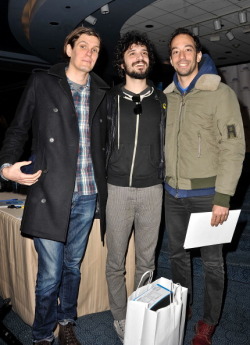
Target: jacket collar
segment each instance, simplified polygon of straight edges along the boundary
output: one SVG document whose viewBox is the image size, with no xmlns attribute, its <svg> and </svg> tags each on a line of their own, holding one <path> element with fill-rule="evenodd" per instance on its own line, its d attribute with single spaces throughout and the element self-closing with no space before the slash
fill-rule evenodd
<svg viewBox="0 0 250 345">
<path fill-rule="evenodd" d="M 214 91 L 217 90 L 221 80 L 221 77 L 217 75 L 211 74 L 205 74 L 201 76 L 200 76 L 198 80 L 196 82 L 193 89 L 200 90 Z M 180 93 L 181 93 L 176 86 L 174 82 L 172 82 L 164 91 L 165 94 L 167 94 L 177 91 Z"/>
<path fill-rule="evenodd" d="M 125 81 L 123 81 L 123 82 L 112 87 L 110 91 L 109 92 L 110 95 L 115 96 L 119 95 L 119 96 L 123 97 L 123 89 L 125 85 Z M 147 79 L 147 85 L 150 87 L 155 89 L 154 83 L 149 79 Z"/>
</svg>

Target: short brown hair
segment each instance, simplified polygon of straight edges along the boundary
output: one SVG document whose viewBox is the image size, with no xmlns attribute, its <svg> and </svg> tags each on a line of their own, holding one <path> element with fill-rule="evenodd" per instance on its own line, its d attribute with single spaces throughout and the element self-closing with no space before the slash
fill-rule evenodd
<svg viewBox="0 0 250 345">
<path fill-rule="evenodd" d="M 68 34 L 66 38 L 65 39 L 63 52 L 66 59 L 69 60 L 69 58 L 66 51 L 67 51 L 67 45 L 70 44 L 70 45 L 73 50 L 75 43 L 82 34 L 85 34 L 89 36 L 94 36 L 98 38 L 101 45 L 101 37 L 94 29 L 87 27 L 80 26 L 82 27 L 78 27 Z"/>
</svg>

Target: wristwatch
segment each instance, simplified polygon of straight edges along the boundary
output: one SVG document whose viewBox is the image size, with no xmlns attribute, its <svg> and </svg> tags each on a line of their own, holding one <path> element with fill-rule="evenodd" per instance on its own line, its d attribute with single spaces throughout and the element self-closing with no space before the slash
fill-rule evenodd
<svg viewBox="0 0 250 345">
<path fill-rule="evenodd" d="M 3 180 L 8 181 L 8 179 L 7 179 L 3 176 L 2 171 L 4 168 L 12 166 L 13 165 L 9 163 L 5 163 L 1 165 L 3 166 L 0 167 L 0 175 Z"/>
</svg>

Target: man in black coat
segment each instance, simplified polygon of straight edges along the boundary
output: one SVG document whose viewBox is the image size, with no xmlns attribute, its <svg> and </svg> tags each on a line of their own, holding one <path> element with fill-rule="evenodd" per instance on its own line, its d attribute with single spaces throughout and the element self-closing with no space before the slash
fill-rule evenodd
<svg viewBox="0 0 250 345">
<path fill-rule="evenodd" d="M 26 235 L 33 236 L 36 250 L 38 254 L 38 270 L 36 286 L 36 300 L 35 319 L 33 325 L 33 341 L 37 344 L 50 344 L 54 338 L 53 331 L 59 322 L 59 344 L 80 344 L 73 331 L 80 280 L 80 264 L 84 254 L 88 237 L 92 224 L 98 198 L 101 223 L 101 236 L 103 240 L 105 228 L 105 209 L 107 194 L 105 171 L 106 90 L 109 86 L 92 71 L 98 57 L 100 48 L 100 37 L 92 28 L 78 27 L 65 38 L 64 52 L 69 61 L 69 64 L 56 64 L 47 71 L 34 71 L 23 94 L 14 119 L 7 133 L 0 155 L 0 172 L 2 178 L 29 186 L 21 227 L 21 232 Z M 31 161 L 18 162 L 32 126 L 32 164 L 34 173 L 28 175 L 22 171 Z"/>
</svg>

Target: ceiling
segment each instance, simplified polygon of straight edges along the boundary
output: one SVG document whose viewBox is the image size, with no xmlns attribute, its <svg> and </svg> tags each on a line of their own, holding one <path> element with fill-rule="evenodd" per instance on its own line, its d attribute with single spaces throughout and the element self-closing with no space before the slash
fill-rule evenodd
<svg viewBox="0 0 250 345">
<path fill-rule="evenodd" d="M 177 27 L 185 27 L 191 30 L 195 27 L 197 28 L 202 45 L 206 48 L 213 58 L 217 66 L 232 64 L 238 64 L 243 62 L 250 61 L 250 0 L 167 0 L 159 0 L 152 3 L 135 14 L 124 23 L 121 31 L 122 33 L 128 30 L 135 29 L 147 32 L 149 37 L 154 43 L 160 56 L 163 61 L 167 59 L 168 55 L 166 47 L 171 34 Z M 238 15 L 240 11 L 246 12 L 246 16 L 249 21 L 243 24 L 239 23 Z M 219 18 L 222 26 L 220 30 L 215 30 L 213 22 Z M 235 36 L 231 41 L 224 35 L 229 31 Z"/>
<path fill-rule="evenodd" d="M 37 65 L 46 66 L 61 60 L 61 53 L 65 36 L 78 25 L 90 25 L 83 19 L 90 15 L 94 16 L 97 20 L 94 26 L 101 35 L 104 46 L 103 61 L 106 61 L 106 66 L 102 66 L 109 74 L 113 72 L 111 61 L 114 48 L 120 34 L 130 30 L 138 30 L 147 33 L 149 37 L 154 43 L 158 54 L 162 62 L 168 61 L 167 41 L 174 29 L 180 27 L 186 27 L 192 30 L 194 26 L 199 28 L 199 36 L 203 45 L 213 58 L 217 66 L 223 66 L 250 62 L 250 0 L 160 0 L 156 1 L 148 0 L 117 0 L 109 1 L 109 14 L 103 15 L 99 9 L 108 2 L 105 0 L 0 0 L 0 26 L 2 34 L 0 38 L 0 66 L 19 65 L 32 66 Z M 243 9 L 246 13 L 248 22 L 239 24 L 238 13 Z M 221 30 L 214 30 L 213 21 L 219 18 L 221 22 Z M 233 33 L 234 39 L 230 40 L 224 35 L 229 31 Z"/>
</svg>

